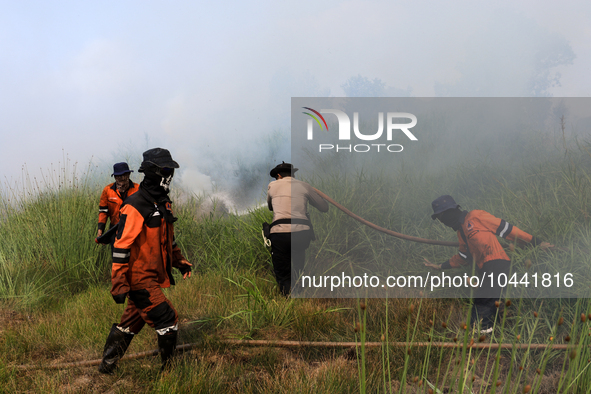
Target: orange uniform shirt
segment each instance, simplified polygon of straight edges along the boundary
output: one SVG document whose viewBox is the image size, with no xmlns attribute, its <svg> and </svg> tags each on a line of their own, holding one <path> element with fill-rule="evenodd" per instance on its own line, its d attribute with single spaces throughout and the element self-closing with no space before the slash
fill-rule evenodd
<svg viewBox="0 0 591 394">
<path fill-rule="evenodd" d="M 155 287 L 167 288 L 175 284 L 171 272 L 173 267 L 181 267 L 180 262 L 185 261 L 178 246 L 174 240 L 174 226 L 163 218 L 165 214 L 172 216 L 171 203 L 157 205 L 146 197 L 144 192 L 140 191 L 127 199 L 121 210 L 121 219 L 113 250 L 112 283 L 112 295 L 127 293 L 131 290 L 137 290 Z"/>
<path fill-rule="evenodd" d="M 111 227 L 119 222 L 120 212 L 120 208 L 125 198 L 135 193 L 139 189 L 139 185 L 134 183 L 130 180 L 130 186 L 126 192 L 122 195 L 119 194 L 115 183 L 107 185 L 103 190 L 100 198 L 99 207 L 98 229 L 104 231 L 106 226 L 107 218 L 110 222 Z"/>
<path fill-rule="evenodd" d="M 511 241 L 519 240 L 530 243 L 534 237 L 503 220 L 498 218 L 483 210 L 474 210 L 466 213 L 461 227 L 466 237 L 467 244 L 459 231 L 457 232 L 459 243 L 459 253 L 453 256 L 449 261 L 451 267 L 459 267 L 470 263 L 474 260 L 480 270 L 486 262 L 493 260 L 510 260 L 496 237 L 501 237 Z"/>
</svg>

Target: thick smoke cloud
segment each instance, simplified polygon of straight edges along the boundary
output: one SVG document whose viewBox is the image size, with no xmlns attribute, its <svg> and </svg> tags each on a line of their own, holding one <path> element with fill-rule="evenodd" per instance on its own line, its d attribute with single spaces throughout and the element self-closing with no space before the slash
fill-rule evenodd
<svg viewBox="0 0 591 394">
<path fill-rule="evenodd" d="M 63 159 L 64 152 L 83 169 L 91 161 L 106 176 L 113 162 L 129 160 L 138 164 L 143 150 L 156 146 L 169 148 L 182 167 L 175 181 L 195 193 L 222 190 L 230 196 L 241 196 L 241 206 L 263 196 L 270 166 L 289 159 L 290 97 L 357 96 L 546 96 L 551 95 L 588 96 L 591 90 L 585 67 L 591 60 L 591 33 L 586 26 L 590 14 L 582 1 L 568 4 L 513 2 L 437 4 L 432 2 L 401 3 L 354 1 L 278 3 L 272 2 L 209 4 L 182 1 L 171 4 L 156 2 L 14 2 L 6 4 L 0 16 L 0 114 L 3 142 L 0 146 L 0 161 L 6 181 L 18 180 L 23 163 L 33 175 Z"/>
</svg>

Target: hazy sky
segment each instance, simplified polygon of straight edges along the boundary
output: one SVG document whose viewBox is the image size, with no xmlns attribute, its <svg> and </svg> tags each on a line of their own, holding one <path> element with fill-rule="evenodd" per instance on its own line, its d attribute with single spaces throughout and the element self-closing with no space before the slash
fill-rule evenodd
<svg viewBox="0 0 591 394">
<path fill-rule="evenodd" d="M 274 131 L 288 133 L 291 96 L 344 96 L 342 85 L 352 76 L 378 78 L 390 88 L 409 89 L 413 96 L 523 96 L 544 95 L 582 97 L 591 96 L 591 6 L 588 1 L 571 1 L 565 4 L 552 1 L 464 1 L 446 2 L 424 1 L 219 1 L 3 1 L 0 16 L 0 157 L 4 180 L 18 179 L 25 162 L 31 174 L 63 159 L 63 152 L 84 167 L 90 162 L 105 165 L 124 159 L 121 152 L 139 153 L 151 146 L 167 147 L 185 171 L 184 181 L 196 188 L 208 188 L 209 178 L 200 174 L 214 163 L 218 170 L 231 171 L 240 162 L 266 155 L 264 141 Z"/>
</svg>

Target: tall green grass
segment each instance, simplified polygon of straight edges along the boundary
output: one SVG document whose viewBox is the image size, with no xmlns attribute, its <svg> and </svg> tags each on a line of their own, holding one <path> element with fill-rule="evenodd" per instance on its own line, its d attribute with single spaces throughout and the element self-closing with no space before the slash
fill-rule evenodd
<svg viewBox="0 0 591 394">
<path fill-rule="evenodd" d="M 4 189 L 0 197 L 0 284 L 0 299 L 11 300 L 15 305 L 36 306 L 74 294 L 98 283 L 109 283 L 111 265 L 110 248 L 94 243 L 97 231 L 99 197 L 104 186 L 113 180 L 98 178 L 89 168 L 81 174 L 76 165 L 66 164 L 51 171 L 40 180 L 25 175 L 24 183 Z M 204 213 L 201 207 L 205 197 L 179 197 L 178 192 L 176 196 L 184 202 L 175 207 L 175 213 L 179 218 L 176 227 L 176 238 L 184 253 L 194 264 L 196 270 L 233 272 L 239 268 L 256 270 L 268 268 L 270 253 L 263 245 L 260 235 L 261 222 L 272 220 L 272 213 L 265 209 L 252 209 L 246 216 L 215 210 Z"/>
<path fill-rule="evenodd" d="M 542 252 L 538 249 L 520 248 L 508 252 L 513 262 L 513 271 L 521 278 L 528 268 L 530 273 L 572 273 L 574 281 L 583 290 L 589 287 L 583 284 L 591 283 L 591 239 L 589 229 L 591 199 L 590 188 L 591 159 L 589 143 L 577 141 L 565 152 L 562 147 L 546 146 L 544 152 L 537 152 L 531 163 L 525 160 L 519 165 L 502 162 L 495 164 L 476 162 L 459 162 L 444 169 L 439 173 L 424 173 L 417 169 L 400 172 L 387 170 L 379 158 L 348 175 L 339 172 L 313 175 L 308 181 L 357 214 L 379 225 L 405 234 L 434 239 L 457 241 L 457 234 L 430 218 L 432 200 L 441 194 L 451 194 L 464 209 L 482 209 L 506 220 L 527 232 L 560 247 L 548 252 Z M 308 265 L 320 275 L 332 270 L 336 272 L 350 272 L 351 265 L 359 272 L 371 270 L 385 274 L 415 274 L 424 272 L 423 256 L 434 262 L 443 262 L 455 253 L 455 249 L 403 241 L 377 232 L 355 221 L 333 208 L 326 214 L 321 214 L 312 209 L 311 214 L 321 241 L 312 244 Z M 323 161 L 318 161 L 318 168 L 324 168 Z M 572 291 L 570 296 L 581 296 Z"/>
<path fill-rule="evenodd" d="M 569 344 L 569 350 L 480 350 L 469 346 L 482 340 L 479 333 L 467 324 L 469 299 L 364 299 L 285 299 L 278 294 L 271 272 L 269 253 L 261 241 L 261 222 L 271 220 L 272 214 L 265 208 L 254 208 L 243 215 L 217 209 L 203 214 L 203 198 L 183 198 L 173 207 L 179 220 L 175 225 L 177 241 L 195 268 L 194 277 L 165 292 L 179 311 L 183 330 L 198 327 L 204 344 L 197 355 L 181 357 L 171 374 L 160 376 L 143 361 L 123 363 L 118 379 L 133 375 L 122 388 L 148 392 L 385 392 L 521 393 L 528 384 L 532 392 L 591 393 L 590 299 L 519 299 L 508 293 L 512 305 L 500 304 L 494 334 L 483 339 L 484 343 L 525 344 Z M 121 308 L 112 303 L 108 294 L 110 261 L 107 248 L 95 245 L 98 200 L 103 184 L 88 173 L 78 178 L 74 169 L 61 169 L 43 183 L 28 179 L 23 186 L 2 195 L 0 218 L 0 298 L 11 301 L 10 307 L 20 312 L 19 303 L 34 317 L 20 319 L 3 334 L 0 349 L 7 356 L 0 366 L 0 380 L 5 386 L 41 390 L 76 379 L 76 372 L 37 374 L 31 383 L 10 367 L 17 363 L 72 357 L 98 358 L 110 322 L 118 320 Z M 542 145 L 534 151 L 545 159 L 522 160 L 521 164 L 460 162 L 440 173 L 427 173 L 414 169 L 392 171 L 363 168 L 353 174 L 329 171 L 306 180 L 354 212 L 379 225 L 410 235 L 443 240 L 455 240 L 455 233 L 430 219 L 430 202 L 440 194 L 452 194 L 465 209 L 484 209 L 561 248 L 547 253 L 531 248 L 508 250 L 515 273 L 557 271 L 567 266 L 577 267 L 573 280 L 591 284 L 591 235 L 590 228 L 591 148 L 585 141 L 573 141 L 564 145 Z M 326 215 L 311 209 L 317 240 L 310 246 L 307 263 L 311 268 L 321 263 L 344 269 L 378 267 L 401 273 L 424 273 L 423 256 L 434 262 L 446 261 L 455 249 L 405 242 L 370 230 L 332 207 Z M 219 344 L 217 338 L 235 338 L 331 341 L 359 341 L 359 348 L 327 351 L 305 349 L 289 351 L 232 349 Z M 132 345 L 134 351 L 145 350 L 155 344 L 148 329 Z M 442 341 L 461 344 L 457 349 L 415 345 Z M 382 342 L 380 350 L 364 347 L 366 342 Z M 60 300 L 51 311 L 42 307 L 52 300 Z M 390 346 L 395 340 L 409 343 L 403 347 Z M 66 321 L 61 331 L 53 328 Z"/>
<path fill-rule="evenodd" d="M 53 168 L 41 179 L 31 178 L 25 172 L 25 181 L 20 185 L 5 189 L 0 198 L 0 239 L 0 298 L 12 300 L 23 305 L 31 305 L 67 294 L 76 293 L 90 285 L 107 278 L 109 261 L 105 248 L 101 248 L 93 241 L 96 235 L 98 218 L 98 200 L 101 190 L 90 171 L 80 174 L 76 166 L 67 162 L 60 168 Z"/>
<path fill-rule="evenodd" d="M 197 270 L 206 271 L 210 270 L 226 272 L 232 272 L 239 268 L 256 270 L 268 268 L 270 261 L 270 253 L 264 246 L 261 234 L 262 222 L 272 222 L 272 213 L 266 208 L 253 208 L 244 213 L 228 212 L 224 209 L 219 209 L 218 201 L 213 198 L 212 211 L 204 211 L 203 206 L 207 197 L 203 196 L 192 196 L 175 208 L 175 214 L 179 217 L 179 221 L 175 224 L 175 233 L 178 243 Z"/>
</svg>

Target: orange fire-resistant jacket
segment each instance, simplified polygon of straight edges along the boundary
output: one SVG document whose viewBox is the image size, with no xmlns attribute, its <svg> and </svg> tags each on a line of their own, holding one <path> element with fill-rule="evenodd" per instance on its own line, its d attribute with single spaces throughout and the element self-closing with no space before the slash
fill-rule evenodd
<svg viewBox="0 0 591 394">
<path fill-rule="evenodd" d="M 510 224 L 504 220 L 497 218 L 484 210 L 473 210 L 472 212 L 464 211 L 460 218 L 461 226 L 461 230 L 457 232 L 459 243 L 459 253 L 455 255 L 447 262 L 442 265 L 442 268 L 458 267 L 469 264 L 474 260 L 479 269 L 482 269 L 485 263 L 492 260 L 510 260 L 497 238 L 497 236 L 504 238 L 510 241 L 518 240 L 528 243 L 530 242 L 537 243 L 537 240 L 531 235 Z M 466 242 L 462 234 L 462 230 L 465 236 Z"/>
<path fill-rule="evenodd" d="M 110 221 L 110 226 L 113 226 L 119 222 L 120 212 L 120 208 L 124 200 L 129 196 L 135 193 L 138 189 L 139 185 L 134 183 L 130 180 L 130 185 L 127 191 L 121 196 L 117 190 L 116 183 L 109 184 L 103 189 L 99 204 L 99 210 L 98 229 L 104 231 L 108 217 Z"/>
<path fill-rule="evenodd" d="M 138 193 L 128 197 L 122 207 L 119 227 L 113 249 L 112 286 L 111 292 L 113 296 L 127 293 L 131 290 L 138 290 L 160 286 L 166 288 L 175 283 L 171 273 L 173 267 L 179 268 L 183 273 L 188 269 L 187 262 L 174 240 L 174 229 L 173 224 L 166 221 L 164 216 L 173 217 L 170 202 L 157 205 L 146 192 L 140 189 Z"/>
</svg>

